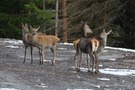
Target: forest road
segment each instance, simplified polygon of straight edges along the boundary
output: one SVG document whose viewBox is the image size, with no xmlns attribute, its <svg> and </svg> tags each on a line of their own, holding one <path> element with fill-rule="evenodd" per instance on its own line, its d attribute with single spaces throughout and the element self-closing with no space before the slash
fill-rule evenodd
<svg viewBox="0 0 135 90">
<path fill-rule="evenodd" d="M 135 90 L 135 84 L 134 86 L 135 80 L 135 52 L 125 51 L 114 49 L 109 48 L 105 48 L 104 52 L 99 56 L 100 63 L 99 65 L 99 69 L 100 73 L 98 74 L 91 74 L 87 72 L 86 56 L 84 53 L 83 58 L 83 60 L 81 70 L 80 72 L 76 72 L 74 68 L 74 62 L 73 58 L 75 54 L 75 49 L 74 51 L 73 45 L 66 44 L 62 44 L 62 43 L 57 45 L 57 54 L 56 63 L 53 67 L 51 64 L 52 54 L 50 50 L 49 49 L 45 49 L 45 58 L 44 63 L 43 65 L 39 65 L 39 60 L 38 49 L 34 47 L 33 57 L 34 55 L 34 60 L 33 64 L 29 63 L 31 62 L 30 53 L 30 49 L 28 49 L 27 54 L 26 62 L 24 63 L 23 64 L 24 52 L 24 48 L 23 44 L 20 40 L 8 39 L 0 39 L 0 90 L 75 90 L 79 89 L 84 90 Z"/>
</svg>

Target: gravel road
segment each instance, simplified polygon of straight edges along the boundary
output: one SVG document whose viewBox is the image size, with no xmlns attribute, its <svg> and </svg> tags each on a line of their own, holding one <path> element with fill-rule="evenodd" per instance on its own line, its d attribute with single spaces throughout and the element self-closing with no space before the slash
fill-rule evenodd
<svg viewBox="0 0 135 90">
<path fill-rule="evenodd" d="M 21 41 L 20 40 L 8 39 L 0 39 L 0 90 L 81 90 L 131 90 L 135 90 L 135 84 L 134 86 L 135 80 L 135 52 L 119 50 L 117 49 L 105 48 L 104 52 L 101 54 L 99 58 L 100 62 L 99 69 L 100 67 L 100 73 L 98 74 L 91 74 L 87 72 L 86 56 L 84 53 L 83 58 L 83 62 L 82 67 L 80 72 L 76 72 L 74 68 L 74 63 L 73 58 L 75 54 L 75 51 L 72 45 L 66 44 L 58 44 L 57 47 L 57 53 L 56 64 L 53 66 L 51 66 L 52 53 L 49 49 L 45 49 L 45 60 L 43 65 L 39 65 L 39 61 L 38 50 L 37 48 L 34 48 L 34 61 L 32 65 L 30 62 L 30 51 L 28 48 L 27 54 L 26 63 L 23 63 L 24 51 L 24 47 Z"/>
</svg>

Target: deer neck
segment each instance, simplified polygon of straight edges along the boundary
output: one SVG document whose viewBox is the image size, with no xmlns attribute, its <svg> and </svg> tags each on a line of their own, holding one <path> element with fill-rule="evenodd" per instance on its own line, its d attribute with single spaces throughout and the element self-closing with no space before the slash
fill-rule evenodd
<svg viewBox="0 0 135 90">
<path fill-rule="evenodd" d="M 106 46 L 107 38 L 103 38 L 105 39 L 101 39 L 101 43 L 102 47 L 105 47 Z"/>
<path fill-rule="evenodd" d="M 99 42 L 100 40 L 100 44 L 98 48 L 97 53 L 100 54 L 103 50 L 106 45 L 106 43 L 107 39 L 101 39 L 100 37 Z"/>
<path fill-rule="evenodd" d="M 28 34 L 26 33 L 24 34 L 23 32 L 22 38 L 24 42 L 28 42 L 27 41 Z"/>
<path fill-rule="evenodd" d="M 37 37 L 38 35 L 37 34 L 33 35 L 32 33 L 32 43 L 35 45 L 39 44 L 38 43 Z"/>
</svg>

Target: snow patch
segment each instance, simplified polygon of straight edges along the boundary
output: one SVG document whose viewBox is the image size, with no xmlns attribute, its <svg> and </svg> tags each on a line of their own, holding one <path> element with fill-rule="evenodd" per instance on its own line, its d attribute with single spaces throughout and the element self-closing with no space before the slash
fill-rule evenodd
<svg viewBox="0 0 135 90">
<path fill-rule="evenodd" d="M 107 68 L 103 69 L 99 69 L 100 73 L 107 74 L 115 75 L 122 76 L 126 76 L 130 75 L 135 76 L 135 70 L 125 69 L 114 69 Z M 80 71 L 83 72 L 88 72 L 88 68 L 80 68 Z M 73 68 L 75 67 L 70 67 Z M 108 80 L 107 78 L 106 80 Z"/>
<path fill-rule="evenodd" d="M 125 69 L 114 69 L 106 68 L 104 69 L 100 69 L 100 72 L 106 74 L 116 75 L 120 76 L 124 76 L 133 75 L 131 76 L 135 75 L 135 70 Z"/>
<path fill-rule="evenodd" d="M 52 60 L 42 60 L 45 62 L 52 62 Z"/>
<path fill-rule="evenodd" d="M 60 50 L 66 50 L 68 48 L 57 48 Z"/>
<path fill-rule="evenodd" d="M 21 89 L 9 88 L 0 88 L 0 90 L 19 90 Z"/>
<path fill-rule="evenodd" d="M 22 40 L 12 40 L 8 41 L 4 41 L 4 43 L 9 43 L 15 45 L 22 44 L 23 43 Z"/>
<path fill-rule="evenodd" d="M 110 81 L 110 79 L 108 78 L 98 78 L 98 80 L 105 81 Z"/>
<path fill-rule="evenodd" d="M 112 47 L 107 46 L 104 48 L 108 49 L 119 50 L 129 52 L 135 52 L 135 50 L 133 49 L 120 48 Z"/>
<path fill-rule="evenodd" d="M 112 61 L 116 61 L 116 59 L 112 59 L 114 58 L 108 60 Z"/>
<path fill-rule="evenodd" d="M 8 45 L 4 47 L 15 48 L 19 48 L 19 46 L 16 46 Z"/>
<path fill-rule="evenodd" d="M 93 87 L 100 88 L 100 85 L 91 84 Z"/>
<path fill-rule="evenodd" d="M 48 86 L 47 87 L 44 83 L 40 83 L 42 84 L 36 85 L 35 86 L 43 88 L 47 88 Z"/>
<path fill-rule="evenodd" d="M 73 45 L 73 43 L 59 43 L 62 45 Z"/>
</svg>

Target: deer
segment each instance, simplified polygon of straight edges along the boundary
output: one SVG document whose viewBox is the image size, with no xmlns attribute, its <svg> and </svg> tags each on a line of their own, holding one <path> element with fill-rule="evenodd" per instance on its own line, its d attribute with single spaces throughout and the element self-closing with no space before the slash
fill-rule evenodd
<svg viewBox="0 0 135 90">
<path fill-rule="evenodd" d="M 113 31 L 111 30 L 107 32 L 106 32 L 104 28 L 102 32 L 99 36 L 100 37 L 81 37 L 76 47 L 77 47 L 76 49 L 77 53 L 74 58 L 75 62 L 76 60 L 76 58 L 79 54 L 80 56 L 80 60 L 79 65 L 75 63 L 75 67 L 77 71 L 80 71 L 80 67 L 82 62 L 82 53 L 88 54 L 90 56 L 91 60 L 90 64 L 88 64 L 88 60 L 87 59 L 88 68 L 88 72 L 89 72 L 93 73 L 94 67 L 95 65 L 95 73 L 99 73 L 99 62 L 98 57 L 102 51 L 103 51 L 105 46 L 106 46 L 107 38 L 107 36 Z M 90 69 L 91 67 L 91 71 Z"/>
<path fill-rule="evenodd" d="M 20 23 L 22 24 L 22 39 L 25 49 L 25 51 L 23 63 L 25 63 L 26 59 L 26 56 L 27 48 L 30 47 L 31 55 L 31 65 L 33 62 L 33 47 L 32 40 L 32 36 L 29 32 L 29 29 L 27 23 L 23 24 L 24 23 Z"/>
<path fill-rule="evenodd" d="M 53 64 L 54 66 L 56 53 L 55 47 L 56 49 L 56 45 L 60 40 L 57 36 L 51 35 L 40 35 L 36 32 L 38 31 L 40 27 L 36 28 L 33 28 L 31 25 L 30 27 L 32 34 L 32 44 L 39 49 L 40 61 L 40 65 L 43 64 L 44 56 L 44 50 L 45 48 L 49 48 L 53 54 L 52 66 Z"/>
<path fill-rule="evenodd" d="M 88 25 L 86 21 L 85 22 L 81 21 L 82 27 L 81 29 L 82 33 L 82 37 L 88 37 L 88 34 L 91 34 L 92 37 L 93 31 L 92 30 Z M 76 63 L 76 59 L 75 61 L 77 54 L 78 56 L 79 52 L 77 48 L 79 47 L 77 47 L 79 42 L 80 42 L 80 39 L 76 39 L 78 40 L 73 41 L 73 45 L 76 51 L 76 53 L 74 57 L 74 62 L 76 67 L 77 66 Z M 88 63 L 88 53 L 87 55 L 87 65 Z M 92 15 L 92 17 L 93 17 L 93 16 Z M 82 59 L 82 56 L 81 57 Z"/>
</svg>

